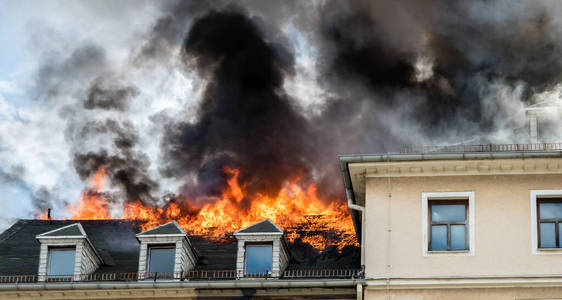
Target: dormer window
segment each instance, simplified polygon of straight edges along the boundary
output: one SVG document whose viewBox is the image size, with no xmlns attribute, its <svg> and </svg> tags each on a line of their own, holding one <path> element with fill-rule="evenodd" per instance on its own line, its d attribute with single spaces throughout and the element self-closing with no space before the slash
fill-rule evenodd
<svg viewBox="0 0 562 300">
<path fill-rule="evenodd" d="M 84 229 L 80 223 L 75 223 L 52 230 L 36 236 L 36 239 L 41 243 L 39 265 L 38 273 L 40 281 L 73 280 L 80 280 L 86 275 L 94 273 L 103 262 L 100 256 L 89 239 Z"/>
<path fill-rule="evenodd" d="M 193 269 L 197 262 L 197 256 L 190 242 L 182 228 L 174 221 L 164 224 L 135 235 L 140 242 L 139 263 L 138 268 L 139 280 L 157 279 L 164 280 L 178 280 L 183 278 L 185 272 Z"/>
<path fill-rule="evenodd" d="M 272 271 L 273 249 L 273 244 L 247 244 L 246 247 L 245 268 L 246 272 L 267 273 Z"/>
<path fill-rule="evenodd" d="M 157 277 L 158 278 L 164 278 L 168 277 L 173 278 L 174 267 L 175 259 L 175 253 L 176 249 L 175 245 L 169 245 L 157 246 L 153 245 L 148 247 L 148 271 L 151 278 Z"/>
<path fill-rule="evenodd" d="M 74 274 L 74 270 L 76 253 L 76 247 L 52 247 L 47 251 L 49 252 L 48 259 L 48 266 L 47 275 L 51 278 L 55 279 L 58 277 L 70 277 Z"/>
<path fill-rule="evenodd" d="M 237 231 L 233 234 L 238 241 L 237 265 L 236 263 L 237 273 L 239 278 L 250 277 L 248 278 L 265 277 L 277 277 L 281 276 L 281 272 L 285 269 L 289 262 L 290 256 L 286 242 L 283 235 L 283 231 L 268 219 L 259 222 Z"/>
</svg>

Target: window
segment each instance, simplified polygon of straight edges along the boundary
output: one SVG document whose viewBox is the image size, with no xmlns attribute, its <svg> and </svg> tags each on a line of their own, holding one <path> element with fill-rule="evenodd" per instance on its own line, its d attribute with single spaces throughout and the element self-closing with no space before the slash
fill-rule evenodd
<svg viewBox="0 0 562 300">
<path fill-rule="evenodd" d="M 429 246 L 429 251 L 449 251 L 468 250 L 467 218 L 468 212 L 468 200 L 429 200 Z"/>
<path fill-rule="evenodd" d="M 423 192 L 421 205 L 422 221 L 421 227 L 422 231 L 421 248 L 423 256 L 475 256 L 475 192 Z"/>
<path fill-rule="evenodd" d="M 562 248 L 562 228 L 560 228 L 562 225 L 562 198 L 546 198 L 540 199 L 540 197 L 537 201 L 538 244 L 539 248 Z"/>
<path fill-rule="evenodd" d="M 49 248 L 47 275 L 53 276 L 53 278 L 70 276 L 74 274 L 75 256 L 76 251 L 74 247 L 70 248 Z"/>
<path fill-rule="evenodd" d="M 271 244 L 264 244 L 258 245 L 246 244 L 246 250 L 245 269 L 248 273 L 248 271 L 262 272 L 271 271 L 272 267 L 272 257 L 273 257 Z"/>
<path fill-rule="evenodd" d="M 161 246 L 149 246 L 148 259 L 148 271 L 150 274 L 146 277 L 167 278 L 173 278 L 174 267 L 175 263 L 175 252 L 176 250 L 174 245 L 163 245 Z"/>
</svg>

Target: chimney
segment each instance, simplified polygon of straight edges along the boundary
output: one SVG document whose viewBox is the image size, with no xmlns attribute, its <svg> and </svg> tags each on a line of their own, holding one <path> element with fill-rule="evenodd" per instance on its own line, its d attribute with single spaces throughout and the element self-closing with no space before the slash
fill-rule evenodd
<svg viewBox="0 0 562 300">
<path fill-rule="evenodd" d="M 49 220 L 53 219 L 51 217 L 51 208 L 48 208 L 47 215 L 47 219 Z"/>
</svg>

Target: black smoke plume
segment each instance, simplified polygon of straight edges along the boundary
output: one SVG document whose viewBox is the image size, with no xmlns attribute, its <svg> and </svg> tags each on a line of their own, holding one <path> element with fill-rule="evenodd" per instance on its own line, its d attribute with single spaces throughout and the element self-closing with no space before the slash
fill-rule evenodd
<svg viewBox="0 0 562 300">
<path fill-rule="evenodd" d="M 402 146 L 416 144 L 497 143 L 527 143 L 524 106 L 535 103 L 541 93 L 556 91 L 562 79 L 560 4 L 546 2 L 470 1 L 256 1 L 246 0 L 232 4 L 227 1 L 174 1 L 161 3 L 161 13 L 139 44 L 131 45 L 129 64 L 122 70 L 111 65 L 103 46 L 87 43 L 64 55 L 64 59 L 47 60 L 38 72 L 37 93 L 56 104 L 62 95 L 77 99 L 75 105 L 68 104 L 59 109 L 58 116 L 67 121 L 65 136 L 70 149 L 74 171 L 85 181 L 102 166 L 107 168 L 112 185 L 119 188 L 124 200 L 159 204 L 164 194 L 173 193 L 170 199 L 196 199 L 219 194 L 231 175 L 224 167 L 240 169 L 239 180 L 253 193 L 276 194 L 285 183 L 297 175 L 318 185 L 322 197 L 331 200 L 344 199 L 337 159 L 339 154 L 399 151 Z M 191 76 L 193 84 L 202 90 L 201 95 L 181 95 L 197 103 L 174 114 L 165 109 L 152 112 L 141 121 L 132 119 L 140 109 L 137 105 L 159 73 L 153 70 L 160 66 Z M 304 93 L 315 99 L 306 99 L 289 92 L 291 85 L 303 84 L 301 91 L 320 89 L 322 93 Z M 551 139 L 561 138 L 559 122 L 554 122 L 547 128 Z M 172 86 L 163 84 L 154 88 L 167 96 Z M 165 182 L 171 180 L 183 181 L 169 190 Z M 315 103 L 310 111 L 302 108 L 310 102 Z M 158 151 L 147 149 L 147 139 Z"/>
<path fill-rule="evenodd" d="M 193 187 L 186 187 L 188 194 L 192 189 L 198 192 L 210 182 L 215 182 L 219 186 L 209 186 L 209 191 L 217 192 L 225 182 L 216 180 L 223 177 L 222 167 L 241 168 L 240 180 L 253 192 L 273 194 L 279 191 L 284 182 L 300 171 L 307 171 L 311 153 L 306 138 L 309 125 L 307 120 L 295 110 L 282 88 L 284 74 L 293 72 L 293 59 L 290 53 L 283 47 L 266 40 L 255 22 L 238 9 L 230 8 L 222 11 L 211 11 L 196 19 L 183 44 L 186 63 L 193 65 L 209 81 L 197 112 L 198 120 L 195 124 L 183 123 L 173 124 L 168 127 L 170 133 L 162 145 L 166 149 L 167 173 L 173 176 L 195 169 L 200 183 Z"/>
</svg>

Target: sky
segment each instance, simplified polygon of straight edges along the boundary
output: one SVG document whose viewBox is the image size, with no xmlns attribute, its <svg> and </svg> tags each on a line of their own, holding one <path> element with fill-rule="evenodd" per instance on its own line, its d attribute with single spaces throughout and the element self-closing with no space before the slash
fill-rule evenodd
<svg viewBox="0 0 562 300">
<path fill-rule="evenodd" d="M 342 154 L 400 151 L 402 146 L 493 143 L 525 143 L 529 141 L 525 106 L 541 103 L 559 103 L 562 87 L 562 5 L 557 1 L 375 1 L 101 1 L 0 1 L 0 202 L 4 211 L 0 217 L 0 231 L 19 218 L 31 218 L 51 207 L 56 218 L 69 217 L 69 206 L 78 200 L 92 175 L 102 166 L 107 167 L 109 180 L 103 191 L 118 217 L 121 203 L 133 200 L 160 207 L 173 198 L 189 199 L 195 204 L 207 201 L 224 187 L 229 175 L 223 171 L 225 166 L 241 169 L 241 180 L 251 193 L 275 193 L 296 174 L 318 185 L 324 199 L 344 199 L 336 156 Z M 543 140 L 560 141 L 560 111 L 550 108 L 541 127 Z"/>
</svg>

